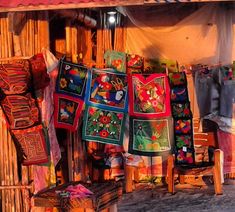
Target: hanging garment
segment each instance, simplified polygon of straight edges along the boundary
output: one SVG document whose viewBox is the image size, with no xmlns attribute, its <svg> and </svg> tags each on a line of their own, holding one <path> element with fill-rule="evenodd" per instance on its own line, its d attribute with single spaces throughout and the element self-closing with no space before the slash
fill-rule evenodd
<svg viewBox="0 0 235 212">
<path fill-rule="evenodd" d="M 47 74 L 48 73 L 50 78 L 50 82 L 48 86 L 44 89 L 43 98 L 41 109 L 42 113 L 42 120 L 45 124 L 48 130 L 48 133 L 50 145 L 50 154 L 52 162 L 55 166 L 56 166 L 61 157 L 61 154 L 59 145 L 57 139 L 54 123 L 54 115 L 53 117 L 54 109 L 54 103 L 53 96 L 55 89 L 56 85 L 56 81 L 58 73 L 58 61 L 55 57 L 49 50 L 45 49 L 43 49 L 43 55 L 47 70 Z"/>
<path fill-rule="evenodd" d="M 225 80 L 227 81 L 223 81 L 221 86 L 220 101 L 220 115 L 225 117 L 232 118 L 233 116 L 233 104 L 235 104 L 235 80 Z"/>
</svg>

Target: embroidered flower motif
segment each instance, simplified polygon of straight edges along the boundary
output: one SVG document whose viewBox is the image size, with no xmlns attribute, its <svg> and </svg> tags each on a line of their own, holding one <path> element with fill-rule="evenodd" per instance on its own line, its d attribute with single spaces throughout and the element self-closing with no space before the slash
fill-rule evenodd
<svg viewBox="0 0 235 212">
<path fill-rule="evenodd" d="M 95 113 L 96 109 L 91 107 L 90 109 L 89 107 L 89 114 L 92 115 Z"/>
<path fill-rule="evenodd" d="M 141 144 L 139 144 L 138 147 L 139 150 L 143 150 L 143 145 Z"/>
<path fill-rule="evenodd" d="M 67 87 L 67 82 L 65 78 L 61 78 L 60 83 L 60 87 L 63 88 Z"/>
<path fill-rule="evenodd" d="M 185 107 L 184 112 L 185 115 L 189 115 L 190 113 L 190 111 L 187 107 L 186 109 Z"/>
<path fill-rule="evenodd" d="M 99 132 L 99 135 L 104 138 L 108 137 L 109 135 L 108 131 L 107 130 L 103 130 Z"/>
<path fill-rule="evenodd" d="M 157 138 L 157 136 L 156 135 L 152 135 L 151 138 L 154 142 Z"/>
<path fill-rule="evenodd" d="M 157 107 L 158 105 L 158 100 L 154 100 L 151 102 L 153 107 Z"/>
<path fill-rule="evenodd" d="M 100 117 L 99 120 L 102 124 L 107 124 L 111 122 L 111 121 L 110 117 L 104 115 Z"/>
<path fill-rule="evenodd" d="M 117 116 L 120 121 L 123 117 L 123 114 L 119 113 L 118 112 Z"/>
</svg>

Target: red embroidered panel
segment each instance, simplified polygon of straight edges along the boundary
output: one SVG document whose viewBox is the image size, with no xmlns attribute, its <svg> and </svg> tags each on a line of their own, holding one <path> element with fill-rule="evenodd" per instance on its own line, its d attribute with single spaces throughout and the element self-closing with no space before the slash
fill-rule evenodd
<svg viewBox="0 0 235 212">
<path fill-rule="evenodd" d="M 17 140 L 17 142 L 19 142 L 26 157 L 27 158 L 23 161 L 23 165 L 29 165 L 47 163 L 48 161 L 48 156 L 46 147 L 46 143 L 45 136 L 42 125 L 32 127 L 28 129 L 20 130 L 12 130 L 13 135 Z"/>
<path fill-rule="evenodd" d="M 131 116 L 146 117 L 152 117 L 150 118 L 159 117 L 164 117 L 169 116 L 171 112 L 170 105 L 170 91 L 167 76 L 164 74 L 153 74 L 147 75 L 137 74 L 133 74 L 128 76 L 129 92 L 129 111 Z"/>
</svg>

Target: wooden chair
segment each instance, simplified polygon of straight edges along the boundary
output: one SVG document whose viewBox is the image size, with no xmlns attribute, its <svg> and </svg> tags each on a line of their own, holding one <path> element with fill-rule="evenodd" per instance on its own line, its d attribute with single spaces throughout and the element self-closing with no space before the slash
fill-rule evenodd
<svg viewBox="0 0 235 212">
<path fill-rule="evenodd" d="M 222 187 L 222 174 L 221 159 L 223 155 L 223 152 L 219 149 L 214 149 L 213 156 L 213 160 L 212 161 L 197 163 L 194 166 L 178 165 L 175 164 L 175 156 L 173 155 L 169 155 L 168 160 L 167 170 L 168 192 L 172 193 L 173 195 L 175 192 L 174 181 L 176 174 L 178 174 L 179 180 L 180 183 L 184 183 L 184 176 L 187 175 L 201 176 L 201 175 L 205 176 L 206 175 L 211 175 L 213 176 L 214 184 L 215 194 L 220 195 L 218 194 L 223 194 Z M 194 122 L 194 145 L 203 145 L 208 147 L 211 146 L 215 146 L 215 148 L 216 148 L 216 132 L 201 133 L 197 132 L 198 130 L 198 122 Z"/>
</svg>

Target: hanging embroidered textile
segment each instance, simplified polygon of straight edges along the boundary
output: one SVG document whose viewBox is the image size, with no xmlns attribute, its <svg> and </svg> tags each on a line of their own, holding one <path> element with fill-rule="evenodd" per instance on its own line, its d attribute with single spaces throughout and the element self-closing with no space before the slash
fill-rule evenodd
<svg viewBox="0 0 235 212">
<path fill-rule="evenodd" d="M 135 73 L 142 73 L 143 71 L 143 70 L 144 62 L 143 64 L 144 58 L 138 55 L 132 54 L 128 54 L 127 57 L 127 72 L 128 74 Z"/>
<path fill-rule="evenodd" d="M 54 94 L 54 102 L 55 108 L 54 117 L 54 121 L 55 127 L 59 128 L 63 128 L 67 129 L 71 131 L 75 131 L 77 128 L 78 124 L 78 120 L 81 114 L 83 108 L 84 102 L 84 101 L 78 98 L 62 94 Z"/>
<path fill-rule="evenodd" d="M 172 113 L 173 117 L 184 118 L 188 118 L 192 117 L 192 114 L 190 108 L 190 103 L 188 102 L 184 102 L 186 103 L 173 103 L 171 104 L 172 108 Z"/>
<path fill-rule="evenodd" d="M 176 148 L 179 149 L 184 148 L 182 147 L 192 148 L 193 146 L 193 142 L 192 135 L 176 135 L 175 138 Z"/>
<path fill-rule="evenodd" d="M 105 70 L 92 69 L 88 74 L 88 78 L 86 96 L 86 104 L 91 105 L 97 106 L 97 107 L 105 109 L 109 109 L 117 111 L 126 111 L 128 110 L 127 93 L 127 78 L 126 74 L 113 72 Z"/>
<path fill-rule="evenodd" d="M 170 59 L 156 58 L 145 58 L 144 61 L 144 73 L 166 73 L 166 71 L 167 69 L 169 73 L 174 72 L 178 72 L 178 66 L 177 61 L 169 60 Z"/>
<path fill-rule="evenodd" d="M 130 117 L 130 125 L 129 132 L 130 130 L 129 141 L 129 148 L 128 152 L 133 154 L 147 156 L 165 156 L 171 152 L 172 148 L 172 138 L 173 134 L 172 123 L 172 119 L 170 118 L 153 119 L 141 118 Z"/>
<path fill-rule="evenodd" d="M 6 64 L 1 64 L 0 67 L 0 87 L 5 95 L 15 94 L 19 94 L 23 93 L 27 91 L 31 80 L 31 75 L 29 69 L 29 63 L 26 61 L 19 61 L 21 62 Z"/>
<path fill-rule="evenodd" d="M 174 129 L 175 143 L 175 147 L 176 163 L 185 165 L 194 163 L 194 156 L 195 150 L 194 152 L 193 137 L 193 128 L 192 113 L 190 109 L 190 104 L 187 90 L 187 81 L 186 76 L 184 72 L 178 72 L 176 73 L 169 73 L 170 84 L 171 88 L 171 99 L 172 113 L 174 120 Z"/>
<path fill-rule="evenodd" d="M 186 82 L 186 77 L 185 72 L 178 72 L 176 73 L 169 73 L 168 77 L 169 76 L 170 85 L 173 87 L 176 86 L 186 86 L 187 80 Z"/>
<path fill-rule="evenodd" d="M 56 92 L 76 97 L 83 99 L 84 97 L 86 87 L 87 71 L 87 67 L 65 61 L 63 60 L 64 59 L 60 60 L 59 70 L 56 87 Z"/>
<path fill-rule="evenodd" d="M 117 71 L 119 72 L 126 73 L 126 54 L 122 52 L 113 51 L 109 50 L 107 50 L 104 55 L 105 63 L 107 68 L 112 68 Z"/>
<path fill-rule="evenodd" d="M 171 101 L 176 102 L 187 102 L 188 100 L 188 96 L 187 87 L 173 87 L 171 90 Z"/>
<path fill-rule="evenodd" d="M 45 62 L 43 56 L 43 54 L 39 54 L 35 55 L 31 58 L 29 60 L 31 67 L 32 77 L 33 81 L 33 85 L 34 91 L 36 91 L 40 89 L 43 89 L 48 86 L 50 82 L 50 78 L 46 70 L 47 70 Z"/>
<path fill-rule="evenodd" d="M 46 143 L 44 131 L 42 125 L 37 126 L 26 129 L 20 130 L 12 130 L 13 137 L 18 141 L 22 148 L 24 154 L 26 158 L 23 162 L 23 165 L 29 165 L 47 163 L 48 161 L 48 152 L 46 147 Z"/>
<path fill-rule="evenodd" d="M 169 116 L 171 112 L 170 107 L 170 91 L 167 76 L 164 74 L 152 74 L 147 76 L 140 74 L 133 74 L 128 76 L 129 88 L 129 93 L 130 105 L 129 110 L 131 116 L 146 117 L 160 117 Z"/>
<path fill-rule="evenodd" d="M 28 157 L 23 162 L 24 165 L 40 164 L 43 163 L 48 162 L 48 156 L 45 148 L 46 144 L 45 136 L 40 127 L 41 121 L 40 109 L 39 109 L 35 95 L 36 89 L 44 89 L 49 83 L 49 79 L 43 57 L 39 55 L 37 55 L 27 60 L 14 61 L 10 63 L 0 65 L 0 103 L 6 119 L 8 127 L 17 146 L 20 147 L 21 153 Z M 39 148 L 37 153 L 34 149 L 36 149 Z"/>
<path fill-rule="evenodd" d="M 1 105 L 7 120 L 9 128 L 12 129 L 20 129 L 27 128 L 39 123 L 39 110 L 37 106 L 36 107 L 35 99 L 33 99 L 31 93 L 28 93 L 24 95 L 26 96 L 20 95 L 6 95 L 1 102 Z"/>
<path fill-rule="evenodd" d="M 113 111 L 105 109 L 101 109 L 96 107 L 90 106 L 86 106 L 86 110 L 85 112 L 82 136 L 84 140 L 93 141 L 104 143 L 116 144 L 117 145 L 122 145 L 123 139 L 124 130 L 126 115 L 122 112 Z"/>
</svg>

